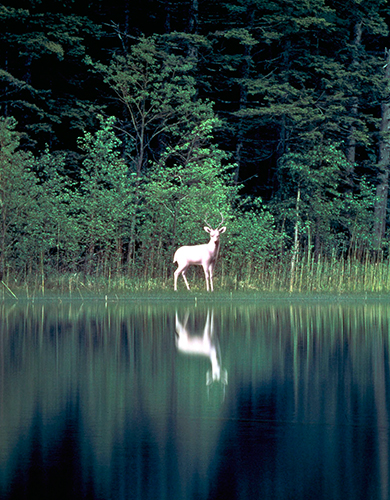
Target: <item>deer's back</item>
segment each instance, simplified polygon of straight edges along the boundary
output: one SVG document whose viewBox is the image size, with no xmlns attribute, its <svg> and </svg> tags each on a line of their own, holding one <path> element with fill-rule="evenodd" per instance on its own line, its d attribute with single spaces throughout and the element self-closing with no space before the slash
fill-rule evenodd
<svg viewBox="0 0 390 500">
<path fill-rule="evenodd" d="M 190 265 L 200 265 L 211 258 L 209 248 L 207 243 L 203 245 L 187 246 L 180 247 L 175 253 L 173 262 L 177 262 L 178 264 L 187 263 Z"/>
</svg>

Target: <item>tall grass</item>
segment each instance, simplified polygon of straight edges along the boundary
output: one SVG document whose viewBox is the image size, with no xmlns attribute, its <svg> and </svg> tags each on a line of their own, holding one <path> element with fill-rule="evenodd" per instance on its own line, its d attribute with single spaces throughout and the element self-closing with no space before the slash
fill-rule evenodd
<svg viewBox="0 0 390 500">
<path fill-rule="evenodd" d="M 287 292 L 287 291 L 308 293 L 312 292 L 343 293 L 390 293 L 390 259 L 371 256 L 367 252 L 363 258 L 352 256 L 336 258 L 335 256 L 328 257 L 320 255 L 315 259 L 314 255 L 302 256 L 295 261 L 292 273 L 291 264 L 287 259 L 283 262 L 279 261 L 276 265 L 270 266 L 263 265 L 259 266 L 258 273 L 253 273 L 247 284 L 253 288 L 274 292 Z M 245 287 L 244 282 L 239 285 Z"/>
<path fill-rule="evenodd" d="M 307 254 L 299 254 L 291 266 L 291 256 L 287 255 L 281 260 L 254 262 L 252 258 L 242 262 L 236 267 L 222 260 L 218 262 L 214 278 L 214 287 L 216 291 L 231 291 L 288 292 L 309 294 L 322 292 L 339 294 L 348 293 L 390 293 L 390 259 L 371 255 L 367 252 L 362 255 L 351 255 L 342 257 Z M 23 297 L 30 299 L 54 294 L 72 298 L 82 299 L 95 294 L 125 295 L 141 292 L 167 292 L 173 290 L 173 268 L 167 266 L 159 276 L 156 272 L 146 272 L 144 268 L 138 275 L 129 276 L 125 269 L 122 273 L 109 270 L 105 273 L 96 271 L 92 274 L 67 272 L 61 273 L 52 269 L 29 274 L 13 275 L 11 270 L 4 274 L 0 286 L 0 299 Z M 205 291 L 205 283 L 202 269 L 198 267 L 191 267 L 187 275 L 192 291 Z M 179 280 L 179 290 L 186 292 L 184 283 Z"/>
</svg>

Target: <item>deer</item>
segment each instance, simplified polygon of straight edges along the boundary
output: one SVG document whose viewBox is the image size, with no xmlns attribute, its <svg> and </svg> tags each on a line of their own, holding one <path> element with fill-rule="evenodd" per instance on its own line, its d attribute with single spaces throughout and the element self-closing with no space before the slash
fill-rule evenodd
<svg viewBox="0 0 390 500">
<path fill-rule="evenodd" d="M 187 312 L 183 322 L 180 322 L 177 310 L 175 316 L 176 344 L 177 350 L 185 354 L 203 356 L 209 359 L 211 364 L 211 369 L 206 372 L 206 385 L 209 386 L 214 382 L 221 382 L 225 387 L 228 382 L 226 370 L 221 368 L 221 357 L 219 343 L 217 338 L 214 334 L 214 313 L 208 310 L 205 324 L 203 330 L 199 332 L 191 331 L 188 325 L 189 313 Z"/>
<path fill-rule="evenodd" d="M 174 273 L 174 291 L 177 291 L 177 281 L 180 274 L 181 274 L 188 290 L 190 289 L 186 276 L 186 272 L 189 266 L 194 265 L 199 265 L 203 267 L 206 283 L 206 287 L 207 293 L 210 289 L 213 293 L 213 272 L 218 255 L 220 246 L 220 235 L 226 231 L 226 227 L 221 227 L 224 220 L 221 213 L 221 222 L 216 229 L 212 229 L 205 219 L 206 226 L 204 228 L 205 231 L 210 234 L 210 239 L 208 243 L 204 244 L 188 246 L 183 246 L 177 249 L 174 255 L 173 263 L 177 263 L 178 267 Z"/>
</svg>

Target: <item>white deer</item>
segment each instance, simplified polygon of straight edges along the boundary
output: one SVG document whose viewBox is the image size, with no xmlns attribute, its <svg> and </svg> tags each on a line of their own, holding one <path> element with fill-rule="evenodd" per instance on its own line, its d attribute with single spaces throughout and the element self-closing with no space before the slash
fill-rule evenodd
<svg viewBox="0 0 390 500">
<path fill-rule="evenodd" d="M 190 289 L 186 276 L 186 271 L 190 265 L 201 265 L 204 271 L 206 282 L 206 288 L 208 292 L 210 287 L 213 292 L 213 272 L 219 251 L 220 243 L 220 235 L 226 231 L 226 227 L 220 227 L 223 223 L 223 216 L 222 221 L 216 229 L 210 228 L 206 220 L 207 226 L 203 227 L 205 231 L 210 234 L 210 239 L 208 243 L 204 244 L 189 246 L 182 246 L 175 252 L 173 262 L 176 262 L 178 266 L 174 274 L 174 290 L 177 291 L 177 280 L 179 275 L 182 274 L 185 283 L 188 290 Z"/>
<path fill-rule="evenodd" d="M 214 382 L 221 382 L 224 386 L 228 384 L 227 377 L 227 371 L 221 368 L 221 359 L 219 343 L 217 338 L 214 334 L 214 313 L 208 310 L 205 325 L 203 331 L 199 332 L 189 331 L 188 324 L 189 313 L 187 313 L 183 323 L 179 320 L 177 310 L 175 316 L 176 344 L 177 349 L 184 353 L 192 355 L 205 356 L 210 360 L 212 370 L 208 370 L 206 374 L 206 385 L 209 386 Z"/>
</svg>

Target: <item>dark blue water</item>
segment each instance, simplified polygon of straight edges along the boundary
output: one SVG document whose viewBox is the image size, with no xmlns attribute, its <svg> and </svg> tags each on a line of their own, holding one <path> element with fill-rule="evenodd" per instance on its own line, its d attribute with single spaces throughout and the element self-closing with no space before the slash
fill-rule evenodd
<svg viewBox="0 0 390 500">
<path fill-rule="evenodd" d="M 12 499 L 184 499 L 327 499 L 389 499 L 389 371 L 390 303 L 292 303 L 273 301 L 253 303 L 202 303 L 196 304 L 103 302 L 93 301 L 82 303 L 1 304 L 0 309 L 0 499 Z"/>
</svg>

